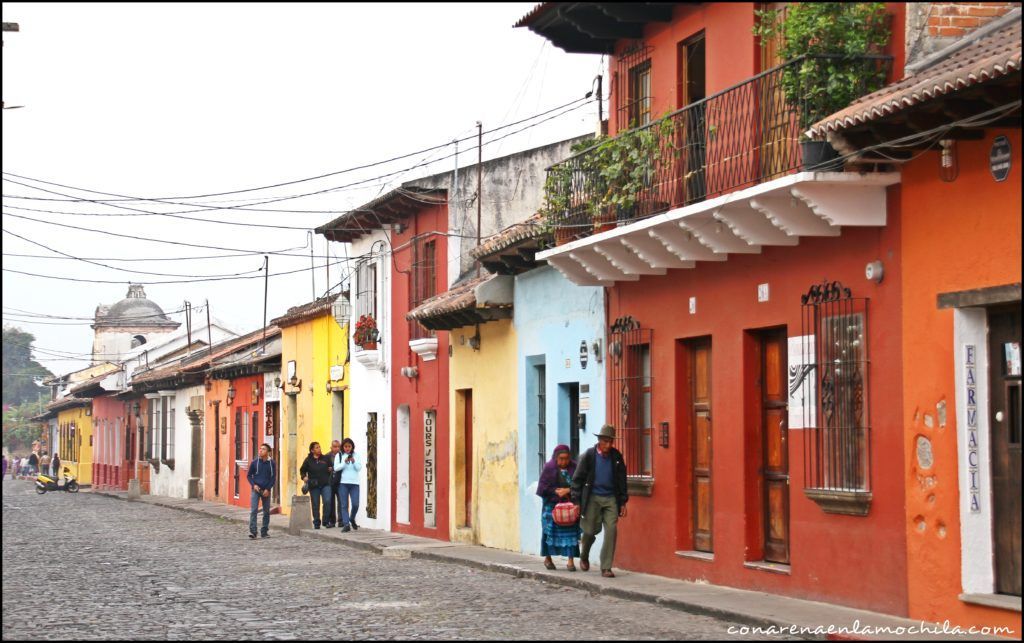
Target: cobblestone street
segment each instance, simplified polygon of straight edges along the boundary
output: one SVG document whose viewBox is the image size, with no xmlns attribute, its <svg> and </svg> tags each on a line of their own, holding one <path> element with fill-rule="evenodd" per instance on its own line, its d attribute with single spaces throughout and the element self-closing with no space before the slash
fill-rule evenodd
<svg viewBox="0 0 1024 643">
<path fill-rule="evenodd" d="M 30 481 L 3 481 L 3 639 L 286 639 L 429 638 L 726 639 L 729 622 L 652 605 L 590 594 L 582 590 L 425 560 L 395 560 L 334 543 L 273 533 L 271 539 L 250 541 L 243 526 L 220 519 L 89 494 L 35 493 Z"/>
</svg>

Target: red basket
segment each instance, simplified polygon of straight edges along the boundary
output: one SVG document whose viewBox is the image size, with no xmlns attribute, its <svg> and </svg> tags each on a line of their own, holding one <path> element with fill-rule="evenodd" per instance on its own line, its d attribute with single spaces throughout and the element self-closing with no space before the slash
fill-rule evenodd
<svg viewBox="0 0 1024 643">
<path fill-rule="evenodd" d="M 580 511 L 579 507 L 571 502 L 566 501 L 556 504 L 552 510 L 552 516 L 554 523 L 560 526 L 571 526 L 577 523 L 580 517 Z"/>
</svg>

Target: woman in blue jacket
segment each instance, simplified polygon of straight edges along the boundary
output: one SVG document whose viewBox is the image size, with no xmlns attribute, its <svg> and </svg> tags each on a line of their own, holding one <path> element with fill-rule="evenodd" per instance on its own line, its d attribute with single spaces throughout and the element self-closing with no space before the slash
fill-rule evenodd
<svg viewBox="0 0 1024 643">
<path fill-rule="evenodd" d="M 334 470 L 341 473 L 339 488 L 341 512 L 341 531 L 346 532 L 359 528 L 355 520 L 355 516 L 359 507 L 359 472 L 362 467 L 361 458 L 356 454 L 354 441 L 350 438 L 344 438 L 342 445 L 342 452 L 334 464 Z M 351 509 L 349 509 L 349 501 L 351 501 Z"/>
</svg>

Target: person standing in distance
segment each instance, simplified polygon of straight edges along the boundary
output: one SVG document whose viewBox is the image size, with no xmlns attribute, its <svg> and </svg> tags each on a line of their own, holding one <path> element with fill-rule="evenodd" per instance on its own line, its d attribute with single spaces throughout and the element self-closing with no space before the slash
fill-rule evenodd
<svg viewBox="0 0 1024 643">
<path fill-rule="evenodd" d="M 580 567 L 584 572 L 589 570 L 589 553 L 598 533 L 604 530 L 604 539 L 600 555 L 602 577 L 613 578 L 612 565 L 616 541 L 618 518 L 625 517 L 628 498 L 626 468 L 622 454 L 612 446 L 615 438 L 615 426 L 605 424 L 597 434 L 598 440 L 597 446 L 589 448 L 581 458 L 572 481 L 571 500 L 581 508 L 582 544 L 580 558 Z"/>
<path fill-rule="evenodd" d="M 356 454 L 354 441 L 350 438 L 345 438 L 342 444 L 342 452 L 334 469 L 340 476 L 338 491 L 340 498 L 338 503 L 339 515 L 339 526 L 344 533 L 359 528 L 354 519 L 359 507 L 359 472 L 362 466 L 361 459 Z M 351 500 L 351 509 L 348 505 Z"/>
<path fill-rule="evenodd" d="M 300 468 L 300 476 L 308 482 L 311 505 L 311 509 L 314 529 L 319 530 L 321 526 L 321 503 L 323 506 L 323 516 L 328 519 L 332 498 L 332 491 L 330 487 L 333 472 L 331 460 L 322 454 L 320 444 L 314 441 L 310 445 L 309 454 Z"/>
<path fill-rule="evenodd" d="M 265 443 L 259 448 L 259 456 L 250 463 L 247 475 L 247 479 L 252 487 L 251 496 L 251 506 L 249 526 L 249 538 L 254 540 L 257 536 L 257 514 L 261 501 L 263 505 L 263 516 L 261 534 L 263 538 L 269 537 L 271 493 L 276 480 L 276 472 L 273 461 L 270 457 L 271 447 Z"/>
<path fill-rule="evenodd" d="M 333 440 L 331 444 L 330 451 L 326 456 L 332 468 L 332 475 L 330 484 L 333 500 L 324 510 L 323 527 L 330 528 L 336 525 L 340 527 L 342 523 L 340 519 L 340 501 L 338 497 L 338 488 L 340 481 L 340 464 L 341 442 L 338 440 Z"/>
</svg>

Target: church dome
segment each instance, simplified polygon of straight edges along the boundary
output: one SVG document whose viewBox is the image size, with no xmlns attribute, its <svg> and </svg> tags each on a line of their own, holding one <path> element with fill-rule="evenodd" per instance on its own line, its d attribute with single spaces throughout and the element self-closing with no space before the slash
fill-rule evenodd
<svg viewBox="0 0 1024 643">
<path fill-rule="evenodd" d="M 151 300 L 147 299 L 142 284 L 131 284 L 128 291 L 126 298 L 110 306 L 101 306 L 96 310 L 95 326 L 134 326 L 157 327 L 178 327 L 181 323 L 169 319 L 160 306 Z"/>
</svg>

